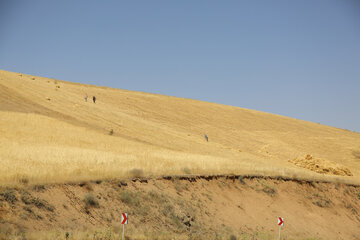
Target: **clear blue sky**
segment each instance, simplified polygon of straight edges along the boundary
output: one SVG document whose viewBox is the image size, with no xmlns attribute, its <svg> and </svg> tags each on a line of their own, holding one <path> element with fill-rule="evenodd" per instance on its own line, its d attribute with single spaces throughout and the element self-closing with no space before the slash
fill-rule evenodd
<svg viewBox="0 0 360 240">
<path fill-rule="evenodd" d="M 265 0 L 231 1 L 192 0 L 170 1 L 145 0 L 111 1 L 96 1 L 0 0 L 0 69 L 84 83 L 190 98 L 248 108 L 287 116 L 352 130 L 360 131 L 360 0 L 327 0 L 269 1 Z"/>
</svg>

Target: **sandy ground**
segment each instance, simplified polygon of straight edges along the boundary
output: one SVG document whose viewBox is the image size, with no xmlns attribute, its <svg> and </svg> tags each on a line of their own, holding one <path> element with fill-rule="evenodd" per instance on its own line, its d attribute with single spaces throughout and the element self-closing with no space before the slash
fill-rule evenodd
<svg viewBox="0 0 360 240">
<path fill-rule="evenodd" d="M 5 231 L 16 236 L 26 236 L 31 239 L 62 239 L 68 231 L 75 240 L 77 236 L 93 236 L 96 228 L 99 235 L 108 231 L 108 236 L 117 236 L 121 231 L 120 221 L 122 212 L 129 212 L 129 223 L 126 227 L 127 239 L 228 239 L 232 234 L 239 239 L 273 239 L 278 235 L 277 216 L 285 218 L 285 224 L 282 230 L 283 239 L 339 239 L 354 240 L 360 237 L 360 187 L 328 183 L 318 183 L 260 178 L 236 177 L 232 179 L 224 177 L 213 178 L 201 177 L 188 177 L 184 179 L 172 177 L 168 179 L 161 179 L 114 181 L 30 187 L 24 187 L 14 191 L 16 200 L 12 201 L 4 199 L 4 188 L 0 194 L 0 232 L 5 236 Z M 86 204 L 85 200 L 88 195 L 94 196 L 96 204 L 92 205 Z M 34 203 L 30 199 L 37 199 Z M 58 238 L 53 234 L 59 234 Z M 42 238 L 45 234 L 48 238 Z M 115 239 L 110 237 L 105 239 Z"/>
</svg>

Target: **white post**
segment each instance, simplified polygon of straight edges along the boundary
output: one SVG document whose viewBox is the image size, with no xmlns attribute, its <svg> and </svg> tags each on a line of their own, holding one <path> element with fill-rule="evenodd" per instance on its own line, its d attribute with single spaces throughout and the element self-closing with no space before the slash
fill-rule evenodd
<svg viewBox="0 0 360 240">
<path fill-rule="evenodd" d="M 125 234 L 125 224 L 123 224 L 123 229 L 122 240 L 126 239 L 124 238 Z"/>
<path fill-rule="evenodd" d="M 281 231 L 281 226 L 280 224 L 279 233 L 279 240 L 281 239 L 280 233 Z"/>
</svg>

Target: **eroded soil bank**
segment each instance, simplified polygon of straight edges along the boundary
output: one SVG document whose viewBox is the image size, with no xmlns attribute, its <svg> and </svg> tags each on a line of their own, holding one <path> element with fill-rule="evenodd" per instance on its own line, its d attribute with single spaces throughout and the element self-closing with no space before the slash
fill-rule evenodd
<svg viewBox="0 0 360 240">
<path fill-rule="evenodd" d="M 0 239 L 67 239 L 103 239 L 119 239 L 122 228 L 120 223 L 122 211 L 129 213 L 129 223 L 126 227 L 126 239 L 275 239 L 278 234 L 277 217 L 285 217 L 285 225 L 282 229 L 282 239 L 360 239 L 360 187 L 338 184 L 237 176 L 222 176 L 218 177 L 167 177 L 159 179 L 136 179 L 125 181 L 102 181 L 71 184 L 27 186 L 15 188 L 0 188 Z"/>
</svg>

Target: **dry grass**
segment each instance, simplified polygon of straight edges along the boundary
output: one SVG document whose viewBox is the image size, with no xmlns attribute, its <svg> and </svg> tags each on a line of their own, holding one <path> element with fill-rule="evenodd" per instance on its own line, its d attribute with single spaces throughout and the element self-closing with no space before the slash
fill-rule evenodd
<svg viewBox="0 0 360 240">
<path fill-rule="evenodd" d="M 208 173 L 216 172 L 217 168 L 221 169 L 230 168 L 234 161 L 202 155 L 190 154 L 163 149 L 118 138 L 114 139 L 110 136 L 91 131 L 39 115 L 7 112 L 2 114 L 1 124 L 6 125 L 8 136 L 4 135 L 0 136 L 6 142 L 1 147 L 0 156 L 3 166 L 0 170 L 0 182 L 23 182 L 27 178 L 31 183 L 73 181 L 101 178 L 109 178 L 135 176 L 143 175 L 141 169 L 145 169 L 145 173 L 156 174 L 182 174 L 183 164 L 191 165 L 193 169 L 204 169 L 206 164 L 212 164 L 208 168 Z M 12 140 L 12 134 L 16 132 L 20 125 L 22 137 L 17 134 Z M 38 142 L 33 142 L 35 138 Z M 153 164 L 154 160 L 157 164 Z"/>
<path fill-rule="evenodd" d="M 245 109 L 185 99 L 108 88 L 77 84 L 56 80 L 56 92 L 53 84 L 54 80 L 26 75 L 0 71 L 0 177 L 0 185 L 14 185 L 50 183 L 144 176 L 195 174 L 254 174 L 313 179 L 327 179 L 334 181 L 360 182 L 360 164 L 356 154 L 360 145 L 360 134 L 317 124 Z M 336 163 L 340 163 L 350 169 L 354 176 L 350 177 L 342 177 L 326 176 L 300 168 L 287 161 L 302 156 L 309 154 Z M 85 102 L 83 98 L 85 94 L 97 96 L 97 103 Z M 205 131 L 209 136 L 209 143 L 203 137 Z M 142 174 L 134 174 L 134 169 L 138 169 Z"/>
<path fill-rule="evenodd" d="M 89 193 L 87 194 L 86 194 L 84 198 L 85 206 L 86 208 L 95 207 L 99 207 L 99 203 L 95 196 L 94 195 L 90 193 Z"/>
</svg>

